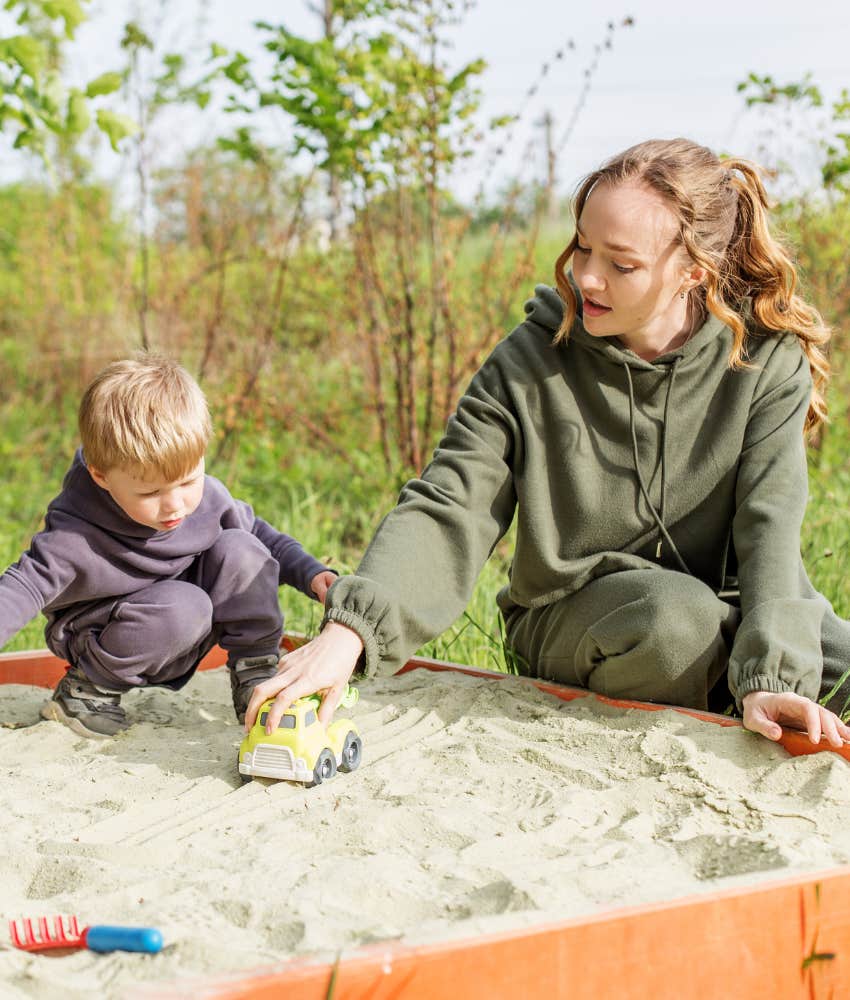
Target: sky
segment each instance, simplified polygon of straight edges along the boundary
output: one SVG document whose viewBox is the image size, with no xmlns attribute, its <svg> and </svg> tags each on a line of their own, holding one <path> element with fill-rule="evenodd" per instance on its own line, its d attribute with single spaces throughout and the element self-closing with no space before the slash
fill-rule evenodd
<svg viewBox="0 0 850 1000">
<path fill-rule="evenodd" d="M 514 176 L 530 179 L 544 175 L 544 146 L 538 122 L 546 110 L 553 115 L 555 146 L 561 146 L 566 126 L 576 108 L 595 46 L 604 40 L 608 20 L 615 23 L 611 50 L 602 49 L 587 97 L 568 140 L 559 151 L 556 168 L 559 191 L 569 193 L 580 178 L 606 158 L 645 138 L 685 135 L 720 151 L 758 158 L 766 117 L 746 111 L 735 85 L 750 73 L 771 74 L 781 83 L 800 79 L 807 71 L 829 97 L 850 86 L 850 6 L 820 0 L 720 1 L 686 5 L 647 0 L 577 3 L 556 0 L 478 0 L 448 36 L 452 46 L 443 56 L 454 69 L 480 57 L 489 65 L 479 82 L 483 92 L 482 119 L 523 111 L 490 180 L 494 185 Z M 161 19 L 157 37 L 178 50 L 205 36 L 254 55 L 260 49 L 254 21 L 266 20 L 315 38 L 320 22 L 305 0 L 148 0 L 94 0 L 90 22 L 82 28 L 73 52 L 72 70 L 85 78 L 120 64 L 119 42 L 122 23 L 141 12 L 149 31 Z M 213 135 L 219 123 L 194 115 L 168 131 L 174 148 Z M 812 159 L 812 138 L 791 126 L 778 138 L 784 154 L 805 164 Z M 480 182 L 493 144 L 489 136 L 478 156 L 455 182 L 461 195 L 471 194 Z M 548 61 L 550 68 L 533 100 L 524 98 Z M 552 58 L 570 40 L 574 46 L 560 62 Z M 632 28 L 620 27 L 626 16 L 635 19 Z M 199 25 L 198 9 L 206 11 Z"/>
</svg>

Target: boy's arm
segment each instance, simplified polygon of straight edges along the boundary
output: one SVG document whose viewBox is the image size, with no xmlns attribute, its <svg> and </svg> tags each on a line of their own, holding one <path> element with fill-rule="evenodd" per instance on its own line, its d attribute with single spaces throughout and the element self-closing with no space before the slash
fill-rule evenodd
<svg viewBox="0 0 850 1000">
<path fill-rule="evenodd" d="M 262 518 L 256 516 L 251 505 L 244 501 L 233 497 L 221 481 L 208 475 L 205 496 L 219 506 L 220 523 L 223 528 L 236 528 L 250 532 L 262 542 L 279 564 L 279 584 L 294 587 L 312 599 L 319 597 L 311 588 L 311 583 L 318 574 L 329 572 L 338 575 L 335 571 L 326 566 L 307 552 L 297 540 L 278 531 Z"/>
<path fill-rule="evenodd" d="M 29 550 L 0 576 L 0 649 L 4 645 L 64 590 L 68 582 L 69 569 L 65 561 L 58 558 L 57 545 L 60 551 L 63 545 L 45 531 L 34 536 Z"/>
<path fill-rule="evenodd" d="M 0 578 L 0 649 L 42 610 L 43 604 L 38 595 L 27 583 L 24 577 L 17 571 L 18 563 L 8 569 Z"/>
<path fill-rule="evenodd" d="M 294 587 L 312 599 L 317 599 L 317 594 L 311 589 L 311 581 L 319 574 L 327 572 L 336 573 L 305 550 L 299 541 L 278 531 L 261 518 L 255 516 L 251 531 L 269 550 L 278 562 L 280 568 L 279 575 L 279 583 Z"/>
</svg>

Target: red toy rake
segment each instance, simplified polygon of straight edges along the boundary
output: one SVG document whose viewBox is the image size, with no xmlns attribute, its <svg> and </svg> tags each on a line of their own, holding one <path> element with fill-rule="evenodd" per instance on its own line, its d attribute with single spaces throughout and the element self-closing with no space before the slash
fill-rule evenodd
<svg viewBox="0 0 850 1000">
<path fill-rule="evenodd" d="M 87 948 L 100 953 L 118 950 L 151 953 L 159 952 L 163 944 L 161 932 L 153 928 L 97 925 L 80 928 L 75 916 L 9 920 L 9 929 L 12 942 L 18 948 L 29 951 L 38 951 L 63 948 Z"/>
</svg>

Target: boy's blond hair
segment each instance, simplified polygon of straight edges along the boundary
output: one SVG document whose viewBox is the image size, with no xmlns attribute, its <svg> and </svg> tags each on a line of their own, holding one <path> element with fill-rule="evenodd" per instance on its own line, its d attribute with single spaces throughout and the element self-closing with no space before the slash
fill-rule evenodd
<svg viewBox="0 0 850 1000">
<path fill-rule="evenodd" d="M 104 473 L 116 468 L 144 479 L 152 472 L 170 482 L 176 481 L 194 470 L 204 456 L 211 434 L 211 423 L 206 399 L 199 385 L 183 367 L 168 358 L 144 353 L 135 358 L 114 362 L 101 371 L 85 390 L 79 409 L 79 427 L 84 457 L 87 465 Z"/>
</svg>

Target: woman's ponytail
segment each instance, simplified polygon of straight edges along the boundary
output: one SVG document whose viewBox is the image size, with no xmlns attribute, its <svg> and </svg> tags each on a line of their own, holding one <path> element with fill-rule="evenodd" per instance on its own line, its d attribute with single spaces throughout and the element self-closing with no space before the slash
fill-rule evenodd
<svg viewBox="0 0 850 1000">
<path fill-rule="evenodd" d="M 813 390 L 806 422 L 806 432 L 814 432 L 827 417 L 825 392 L 830 372 L 830 365 L 825 351 L 831 332 L 816 309 L 804 301 L 797 293 L 797 273 L 790 256 L 770 232 L 767 195 L 760 178 L 753 165 L 744 160 L 731 159 L 720 162 L 737 194 L 738 207 L 734 232 L 726 256 L 731 285 L 736 286 L 734 291 L 751 297 L 753 317 L 762 329 L 794 332 L 807 357 L 813 380 Z"/>
</svg>

